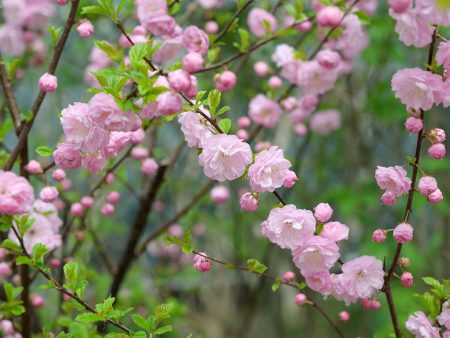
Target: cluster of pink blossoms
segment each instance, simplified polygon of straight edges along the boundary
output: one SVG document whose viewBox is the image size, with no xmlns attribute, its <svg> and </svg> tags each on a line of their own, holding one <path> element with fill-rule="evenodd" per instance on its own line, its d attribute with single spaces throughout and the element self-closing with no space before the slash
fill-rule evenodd
<svg viewBox="0 0 450 338">
<path fill-rule="evenodd" d="M 60 119 L 64 133 L 63 142 L 58 144 L 57 149 L 54 151 L 53 156 L 57 165 L 64 169 L 76 169 L 83 165 L 87 167 L 91 172 L 95 172 L 103 168 L 107 159 L 115 156 L 124 149 L 125 145 L 129 143 L 138 144 L 142 142 L 145 136 L 144 132 L 141 128 L 141 121 L 133 112 L 123 112 L 117 105 L 112 96 L 101 93 L 93 96 L 88 104 L 77 102 L 62 110 Z"/>
<path fill-rule="evenodd" d="M 0 28 L 0 51 L 5 54 L 16 57 L 20 56 L 29 50 L 34 54 L 33 63 L 40 63 L 45 56 L 46 48 L 43 37 L 46 32 L 50 18 L 55 14 L 54 1 L 50 0 L 2 0 L 1 5 L 3 13 L 4 24 Z"/>
<path fill-rule="evenodd" d="M 440 314 L 437 317 L 437 323 L 436 323 L 425 315 L 422 311 L 418 311 L 413 315 L 409 316 L 406 322 L 406 328 L 410 333 L 419 338 L 423 337 L 432 338 L 439 338 L 441 337 L 446 338 L 450 338 L 450 301 L 447 301 L 442 305 Z M 445 331 L 442 336 L 440 334 L 441 328 L 447 331 Z M 441 327 L 435 326 L 437 325 Z"/>
</svg>

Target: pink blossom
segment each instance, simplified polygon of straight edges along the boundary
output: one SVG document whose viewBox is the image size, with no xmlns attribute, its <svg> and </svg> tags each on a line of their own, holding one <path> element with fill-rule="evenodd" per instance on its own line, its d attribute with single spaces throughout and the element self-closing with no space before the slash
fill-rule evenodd
<svg viewBox="0 0 450 338">
<path fill-rule="evenodd" d="M 93 96 L 89 102 L 89 116 L 99 127 L 109 131 L 117 131 L 126 132 L 132 130 L 135 123 L 135 118 L 132 113 L 126 113 L 120 110 L 112 96 L 108 94 L 100 93 Z"/>
<path fill-rule="evenodd" d="M 184 92 L 188 90 L 191 85 L 190 78 L 189 74 L 186 72 L 180 69 L 177 70 L 169 72 L 168 76 L 167 78 L 171 89 L 178 92 Z"/>
<path fill-rule="evenodd" d="M 208 21 L 205 25 L 205 31 L 209 34 L 216 34 L 218 32 L 219 28 L 219 26 L 217 22 L 215 21 Z"/>
<path fill-rule="evenodd" d="M 100 154 L 93 153 L 91 154 L 86 154 L 83 159 L 83 165 L 88 169 L 90 173 L 95 173 L 99 171 L 104 167 L 106 163 L 106 159 Z"/>
<path fill-rule="evenodd" d="M 197 0 L 200 6 L 205 9 L 212 9 L 221 7 L 224 3 L 224 0 Z"/>
<path fill-rule="evenodd" d="M 273 89 L 277 89 L 281 87 L 282 85 L 282 81 L 280 77 L 276 76 L 271 76 L 268 81 L 268 86 Z"/>
<path fill-rule="evenodd" d="M 181 130 L 188 145 L 188 147 L 195 147 L 202 148 L 209 137 L 211 137 L 213 134 L 210 128 L 210 124 L 203 117 L 196 113 L 188 111 L 183 113 L 179 115 L 178 120 L 181 126 Z"/>
<path fill-rule="evenodd" d="M 443 195 L 440 189 L 436 189 L 435 191 L 427 196 L 427 200 L 432 203 L 440 203 L 443 199 Z"/>
<path fill-rule="evenodd" d="M 312 237 L 292 251 L 293 261 L 296 266 L 300 268 L 302 274 L 307 275 L 311 273 L 315 273 L 329 270 L 339 258 L 339 249 L 336 243 L 326 238 L 318 236 L 312 236 Z"/>
<path fill-rule="evenodd" d="M 38 295 L 32 297 L 31 302 L 32 306 L 36 308 L 40 308 L 44 306 L 45 302 L 44 298 Z"/>
<path fill-rule="evenodd" d="M 249 167 L 248 176 L 252 190 L 258 192 L 265 192 L 267 191 L 272 192 L 276 189 L 282 186 L 291 166 L 290 162 L 284 158 L 283 150 L 275 146 L 273 146 L 267 150 L 265 150 L 256 155 L 254 163 Z"/>
<path fill-rule="evenodd" d="M 395 204 L 397 202 L 397 198 L 395 194 L 390 191 L 386 191 L 385 194 L 384 192 L 380 198 L 380 199 L 383 204 L 387 206 L 391 206 Z"/>
<path fill-rule="evenodd" d="M 282 279 L 283 281 L 288 283 L 294 281 L 295 279 L 295 273 L 291 271 L 286 271 L 283 275 Z"/>
<path fill-rule="evenodd" d="M 10 266 L 8 264 L 4 262 L 0 262 L 0 277 L 6 278 L 12 275 L 12 270 Z"/>
<path fill-rule="evenodd" d="M 214 79 L 215 88 L 221 92 L 225 92 L 231 90 L 236 84 L 237 79 L 235 73 L 232 72 L 227 70 L 215 76 Z"/>
<path fill-rule="evenodd" d="M 275 31 L 277 27 L 277 23 L 275 17 L 270 13 L 262 9 L 258 8 L 254 8 L 248 13 L 247 23 L 249 27 L 250 32 L 254 35 L 259 38 L 264 37 L 267 33 Z"/>
<path fill-rule="evenodd" d="M 194 259 L 194 262 L 193 267 L 197 270 L 201 272 L 207 272 L 211 269 L 212 265 L 210 261 L 206 256 L 206 254 L 202 252 L 203 253 L 197 254 L 195 255 L 193 261 Z"/>
<path fill-rule="evenodd" d="M 164 115 L 170 115 L 174 114 L 178 112 L 182 109 L 182 100 L 180 96 L 178 94 L 170 92 L 167 92 L 160 94 L 157 99 L 157 109 L 159 114 Z"/>
<path fill-rule="evenodd" d="M 408 288 L 412 287 L 414 282 L 413 281 L 413 275 L 409 272 L 403 272 L 400 278 L 401 283 L 404 288 Z"/>
<path fill-rule="evenodd" d="M 296 173 L 290 170 L 289 170 L 285 176 L 283 181 L 283 185 L 282 186 L 289 189 L 293 187 L 296 183 L 298 179 Z"/>
<path fill-rule="evenodd" d="M 393 234 L 393 236 L 398 243 L 408 243 L 412 241 L 413 237 L 413 231 L 414 233 L 413 227 L 409 224 L 404 222 L 399 224 L 395 227 Z"/>
<path fill-rule="evenodd" d="M 307 301 L 307 299 L 306 295 L 302 293 L 297 293 L 299 294 L 296 294 L 294 301 L 296 305 L 301 306 Z"/>
<path fill-rule="evenodd" d="M 322 27 L 327 27 L 332 28 L 337 27 L 340 23 L 344 16 L 343 12 L 336 6 L 328 6 L 319 10 L 317 14 L 317 20 L 318 24 Z"/>
<path fill-rule="evenodd" d="M 164 11 L 158 11 L 147 14 L 142 22 L 143 26 L 151 33 L 158 36 L 172 36 L 176 29 L 176 23 L 174 18 L 169 15 Z"/>
<path fill-rule="evenodd" d="M 43 173 L 43 170 L 41 165 L 38 161 L 34 160 L 32 160 L 27 164 L 26 168 L 29 173 L 33 175 L 38 175 Z"/>
<path fill-rule="evenodd" d="M 246 116 L 242 116 L 238 118 L 237 123 L 238 127 L 241 128 L 245 129 L 249 127 L 251 124 L 251 120 Z"/>
<path fill-rule="evenodd" d="M 347 311 L 343 311 L 339 313 L 339 316 L 341 320 L 345 322 L 349 320 L 350 320 L 350 316 L 348 312 Z"/>
<path fill-rule="evenodd" d="M 441 77 L 428 71 L 423 70 L 419 68 L 406 68 L 400 70 L 395 73 L 392 79 L 392 88 L 397 98 L 399 98 L 402 103 L 411 108 L 418 110 L 429 110 L 434 104 L 438 104 L 442 102 L 442 97 L 443 83 Z"/>
<path fill-rule="evenodd" d="M 53 202 L 57 198 L 59 194 L 57 188 L 53 186 L 47 186 L 42 189 L 39 196 L 42 201 L 47 202 Z"/>
<path fill-rule="evenodd" d="M 377 166 L 375 173 L 375 178 L 377 183 L 380 188 L 392 193 L 398 196 L 408 193 L 411 188 L 411 180 L 407 177 L 407 173 L 405 169 L 400 166 L 391 167 L 387 167 Z"/>
<path fill-rule="evenodd" d="M 321 231 L 320 236 L 328 239 L 332 241 L 337 242 L 343 240 L 347 240 L 349 235 L 349 230 L 348 226 L 339 222 L 335 221 L 336 222 L 329 222 L 324 224 L 322 232 Z"/>
<path fill-rule="evenodd" d="M 305 243 L 313 236 L 315 229 L 316 222 L 311 211 L 302 209 L 298 209 L 293 205 L 287 205 L 281 208 L 275 208 L 271 210 L 267 219 L 261 224 L 263 236 L 267 237 L 272 242 L 278 245 L 282 248 L 288 248 L 292 250 Z"/>
<path fill-rule="evenodd" d="M 115 207 L 114 205 L 109 203 L 105 203 L 105 204 L 101 206 L 100 210 L 103 215 L 106 216 L 111 216 L 115 211 Z"/>
<path fill-rule="evenodd" d="M 183 67 L 186 71 L 190 73 L 194 73 L 204 68 L 204 60 L 202 55 L 196 52 L 189 52 L 189 53 L 185 55 L 182 61 Z"/>
<path fill-rule="evenodd" d="M 328 134 L 333 131 L 341 127 L 341 118 L 340 114 L 337 110 L 331 109 L 330 110 L 326 110 L 314 113 L 311 117 L 310 122 L 310 126 L 311 130 L 319 134 L 324 135 Z"/>
<path fill-rule="evenodd" d="M 120 193 L 117 191 L 113 191 L 109 193 L 106 198 L 107 202 L 112 204 L 116 204 L 120 201 L 121 197 Z"/>
<path fill-rule="evenodd" d="M 278 66 L 276 67 L 282 67 L 293 60 L 294 58 L 294 48 L 286 44 L 281 44 L 276 47 L 276 48 L 274 52 L 271 57 L 273 62 Z"/>
<path fill-rule="evenodd" d="M 388 0 L 387 3 L 388 1 L 389 8 L 393 10 L 395 13 L 400 14 L 409 10 L 412 6 L 413 1 L 411 0 Z"/>
<path fill-rule="evenodd" d="M 331 293 L 333 285 L 332 281 L 331 276 L 328 270 L 325 270 L 313 273 L 309 273 L 304 276 L 307 286 L 311 289 L 322 294 L 322 295 L 327 296 Z"/>
<path fill-rule="evenodd" d="M 71 212 L 72 216 L 77 217 L 81 216 L 83 214 L 84 210 L 84 208 L 82 204 L 78 202 L 73 204 L 72 204 L 71 208 Z"/>
<path fill-rule="evenodd" d="M 438 49 L 436 55 L 436 64 L 444 66 L 447 70 L 450 66 L 450 41 L 444 41 L 439 43 Z"/>
<path fill-rule="evenodd" d="M 146 158 L 142 163 L 141 167 L 141 171 L 145 174 L 152 174 L 156 172 L 159 166 L 157 162 L 152 158 Z"/>
<path fill-rule="evenodd" d="M 267 128 L 272 128 L 276 126 L 282 114 L 282 111 L 278 103 L 268 98 L 263 94 L 258 94 L 250 101 L 249 106 L 248 114 L 251 119 L 256 123 L 261 125 Z"/>
<path fill-rule="evenodd" d="M 333 87 L 338 75 L 336 71 L 331 71 L 324 68 L 315 60 L 311 61 L 302 61 L 294 60 L 283 67 L 281 75 L 291 82 L 299 86 L 304 94 L 305 95 L 316 95 L 325 93 Z"/>
<path fill-rule="evenodd" d="M 183 49 L 182 36 L 177 36 L 170 39 L 163 40 L 163 41 L 159 48 L 155 53 L 152 58 L 153 62 L 160 64 L 164 62 L 168 62 L 174 59 Z"/>
<path fill-rule="evenodd" d="M 56 90 L 58 85 L 58 82 L 57 77 L 51 74 L 47 73 L 44 73 L 39 79 L 39 88 L 43 91 L 48 93 L 57 91 Z"/>
<path fill-rule="evenodd" d="M 64 169 L 70 170 L 71 169 L 75 169 L 80 167 L 82 163 L 82 157 L 80 151 L 76 149 L 73 145 L 65 143 L 59 143 L 56 150 L 53 153 L 54 160 L 56 165 Z"/>
<path fill-rule="evenodd" d="M 381 243 L 385 241 L 386 237 L 386 235 L 385 231 L 381 230 L 382 229 L 378 229 L 374 231 L 372 235 L 372 240 L 377 243 Z"/>
<path fill-rule="evenodd" d="M 30 208 L 34 200 L 34 192 L 33 188 L 25 178 L 18 176 L 13 172 L 0 170 L 0 214 L 7 215 L 21 214 L 27 212 Z"/>
<path fill-rule="evenodd" d="M 59 182 L 66 178 L 66 173 L 61 169 L 55 169 L 57 170 L 53 171 L 52 176 L 54 180 Z"/>
<path fill-rule="evenodd" d="M 211 136 L 208 141 L 204 146 L 202 152 L 198 158 L 199 165 L 204 168 L 204 174 L 211 179 L 219 181 L 232 180 L 236 179 L 243 175 L 247 166 L 252 162 L 252 152 L 249 145 L 241 140 L 235 135 L 230 135 L 221 134 Z"/>
<path fill-rule="evenodd" d="M 149 151 L 147 148 L 143 147 L 134 147 L 131 152 L 131 156 L 135 159 L 140 160 L 142 160 L 148 157 L 149 155 Z"/>
<path fill-rule="evenodd" d="M 252 212 L 256 210 L 259 202 L 257 194 L 253 194 L 249 192 L 242 194 L 240 198 L 240 206 L 243 210 Z"/>
<path fill-rule="evenodd" d="M 333 209 L 331 207 L 328 203 L 319 203 L 314 209 L 314 216 L 319 222 L 324 223 L 328 221 L 331 217 L 333 213 Z"/>
<path fill-rule="evenodd" d="M 432 321 L 428 318 L 426 316 L 423 312 L 417 311 L 414 315 L 410 315 L 406 323 L 406 329 L 418 338 L 439 338 L 440 336 L 439 332 L 439 328 L 432 326 Z"/>
<path fill-rule="evenodd" d="M 266 63 L 262 61 L 259 61 L 254 64 L 254 68 L 255 74 L 259 77 L 263 77 L 267 75 L 270 70 L 270 68 L 267 63 Z"/>
<path fill-rule="evenodd" d="M 428 148 L 428 153 L 432 158 L 437 159 L 442 159 L 446 154 L 446 149 L 444 144 L 442 143 L 437 143 Z"/>
<path fill-rule="evenodd" d="M 425 18 L 428 22 L 434 25 L 442 25 L 446 26 L 450 25 L 450 11 L 447 7 L 443 6 L 441 7 L 438 1 L 434 0 L 417 0 L 416 5 L 417 11 L 421 13 Z"/>
<path fill-rule="evenodd" d="M 182 42 L 189 52 L 194 52 L 198 53 L 202 55 L 206 54 L 209 48 L 209 39 L 206 33 L 202 30 L 196 26 L 192 25 L 186 28 L 183 33 Z"/>
<path fill-rule="evenodd" d="M 229 190 L 226 186 L 222 185 L 218 185 L 211 190 L 211 199 L 214 203 L 219 204 L 224 203 L 229 200 L 230 194 Z"/>
<path fill-rule="evenodd" d="M 335 40 L 330 42 L 329 47 L 336 50 L 340 51 L 343 57 L 347 59 L 351 59 L 358 55 L 362 50 L 368 43 L 368 38 L 363 25 L 357 15 L 350 13 L 342 20 L 341 26 L 343 26 L 343 31 L 342 35 Z M 345 62 L 341 62 L 341 64 L 338 70 L 345 73 Z"/>
<path fill-rule="evenodd" d="M 438 188 L 436 179 L 434 177 L 428 176 L 424 176 L 420 178 L 418 185 L 418 189 L 419 193 L 426 196 L 431 194 L 432 193 Z"/>
<path fill-rule="evenodd" d="M 446 301 L 442 306 L 442 310 L 440 314 L 438 315 L 436 319 L 437 319 L 440 325 L 446 327 L 449 331 L 450 329 L 450 301 Z"/>
<path fill-rule="evenodd" d="M 82 206 L 86 208 L 90 208 L 94 205 L 94 201 L 92 197 L 90 196 L 83 196 L 80 202 Z"/>
<path fill-rule="evenodd" d="M 424 47 L 431 43 L 433 31 L 433 27 L 429 25 L 426 19 L 416 8 L 410 9 L 400 14 L 397 14 L 392 10 L 389 11 L 390 16 L 394 18 L 397 22 L 396 23 L 395 30 L 399 36 L 399 40 L 403 42 L 407 46 L 414 46 L 420 48 Z"/>
<path fill-rule="evenodd" d="M 25 51 L 26 47 L 25 43 L 22 38 L 23 34 L 22 30 L 18 27 L 13 26 L 9 25 L 2 25 L 0 28 L 0 51 L 5 54 L 15 57 L 22 55 Z"/>
<path fill-rule="evenodd" d="M 91 35 L 92 35 L 94 31 L 94 27 L 90 21 L 86 19 L 84 19 L 77 27 L 77 31 L 82 38 L 87 38 Z"/>
<path fill-rule="evenodd" d="M 341 62 L 341 58 L 340 54 L 335 51 L 330 50 L 328 49 L 324 49 L 317 53 L 316 59 L 320 66 L 321 66 L 327 69 L 334 69 L 339 66 L 340 62 Z"/>
<path fill-rule="evenodd" d="M 135 131 L 131 132 L 130 137 L 130 141 L 131 143 L 136 145 L 142 143 L 145 138 L 145 131 L 142 129 L 140 128 Z"/>
<path fill-rule="evenodd" d="M 446 135 L 445 131 L 439 128 L 435 128 L 430 131 L 428 136 L 429 136 L 432 143 L 443 143 L 446 139 Z"/>
<path fill-rule="evenodd" d="M 418 133 L 423 127 L 423 123 L 422 119 L 411 116 L 411 117 L 408 118 L 405 123 L 405 126 L 408 132 L 413 133 Z"/>
</svg>

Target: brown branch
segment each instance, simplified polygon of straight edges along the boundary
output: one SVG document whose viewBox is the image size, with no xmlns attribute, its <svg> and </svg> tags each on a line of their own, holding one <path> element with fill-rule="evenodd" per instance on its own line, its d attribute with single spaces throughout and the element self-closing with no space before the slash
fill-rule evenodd
<svg viewBox="0 0 450 338">
<path fill-rule="evenodd" d="M 7 71 L 0 53 L 0 76 L 1 84 L 6 100 L 7 106 L 12 118 L 16 134 L 17 136 L 20 133 L 21 121 L 20 113 L 15 96 L 14 97 L 13 89 L 8 77 Z"/>
</svg>

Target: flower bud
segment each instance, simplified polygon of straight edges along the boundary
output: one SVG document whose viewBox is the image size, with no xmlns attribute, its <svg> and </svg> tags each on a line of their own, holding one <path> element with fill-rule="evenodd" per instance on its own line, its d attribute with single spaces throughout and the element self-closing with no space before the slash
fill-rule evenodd
<svg viewBox="0 0 450 338">
<path fill-rule="evenodd" d="M 83 196 L 80 202 L 83 207 L 87 208 L 91 208 L 93 206 L 94 202 L 93 198 L 90 196 Z"/>
<path fill-rule="evenodd" d="M 40 163 L 35 160 L 32 160 L 27 164 L 26 168 L 29 173 L 34 175 L 38 175 L 43 173 L 43 170 L 40 164 Z"/>
<path fill-rule="evenodd" d="M 270 68 L 267 63 L 266 63 L 262 61 L 259 61 L 254 64 L 254 68 L 255 74 L 259 77 L 265 77 L 268 73 L 270 70 Z"/>
<path fill-rule="evenodd" d="M 121 196 L 120 193 L 116 191 L 113 191 L 108 194 L 106 199 L 108 203 L 115 204 L 117 204 L 120 200 Z"/>
<path fill-rule="evenodd" d="M 85 19 L 81 21 L 77 28 L 77 31 L 82 38 L 87 38 L 91 35 L 92 35 L 94 31 L 94 27 L 90 21 L 86 19 Z"/>
<path fill-rule="evenodd" d="M 115 208 L 113 204 L 107 203 L 103 205 L 100 210 L 103 215 L 105 216 L 109 216 L 113 214 L 115 210 Z"/>
<path fill-rule="evenodd" d="M 240 128 L 244 129 L 248 128 L 251 124 L 251 122 L 250 118 L 246 116 L 241 116 L 237 121 L 237 126 Z"/>
<path fill-rule="evenodd" d="M 305 303 L 307 299 L 306 295 L 302 293 L 298 293 L 297 295 L 296 293 L 295 299 L 295 301 L 294 299 L 296 305 L 301 306 Z"/>
<path fill-rule="evenodd" d="M 383 204 L 387 206 L 389 206 L 394 205 L 397 201 L 397 197 L 392 192 L 388 191 L 384 193 L 383 194 L 380 199 Z"/>
<path fill-rule="evenodd" d="M 287 283 L 292 282 L 295 278 L 295 273 L 291 271 L 288 271 L 283 274 L 282 280 Z"/>
<path fill-rule="evenodd" d="M 386 237 L 386 235 L 385 231 L 381 230 L 382 229 L 378 229 L 374 231 L 372 235 L 372 240 L 377 243 L 381 243 L 385 241 Z"/>
<path fill-rule="evenodd" d="M 229 71 L 225 71 L 220 74 L 216 75 L 214 79 L 216 89 L 222 92 L 225 92 L 231 90 L 236 84 L 236 76 L 233 72 Z"/>
<path fill-rule="evenodd" d="M 406 119 L 405 126 L 408 132 L 413 133 L 418 133 L 423 127 L 423 120 L 412 116 Z"/>
<path fill-rule="evenodd" d="M 343 311 L 339 313 L 339 316 L 341 320 L 345 322 L 349 320 L 350 318 L 350 316 L 348 312 L 347 311 Z"/>
<path fill-rule="evenodd" d="M 258 206 L 259 200 L 258 202 L 258 197 L 257 193 L 253 193 L 247 192 L 242 195 L 240 199 L 240 206 L 243 210 L 251 212 L 256 210 Z"/>
<path fill-rule="evenodd" d="M 38 295 L 33 297 L 32 296 L 31 303 L 34 308 L 40 308 L 44 306 L 45 302 L 44 298 Z"/>
<path fill-rule="evenodd" d="M 427 200 L 432 203 L 436 204 L 442 201 L 443 199 L 443 195 L 440 189 L 436 189 L 435 191 L 427 196 Z"/>
<path fill-rule="evenodd" d="M 204 68 L 204 59 L 202 55 L 196 52 L 189 52 L 189 53 L 185 55 L 182 61 L 183 67 L 187 72 L 192 73 L 193 73 L 200 70 Z"/>
<path fill-rule="evenodd" d="M 218 32 L 219 28 L 219 26 L 217 22 L 213 21 L 208 21 L 205 25 L 205 31 L 209 34 L 214 34 Z"/>
<path fill-rule="evenodd" d="M 282 81 L 280 77 L 276 76 L 271 76 L 269 79 L 268 83 L 269 87 L 273 89 L 277 89 L 281 87 L 282 85 Z"/>
<path fill-rule="evenodd" d="M 400 278 L 402 286 L 405 288 L 409 288 L 413 286 L 413 276 L 412 274 L 408 272 L 404 272 L 401 276 Z"/>
<path fill-rule="evenodd" d="M 45 73 L 40 77 L 39 82 L 39 88 L 43 91 L 47 93 L 54 92 L 56 91 L 58 84 L 57 77 L 48 73 Z"/>
<path fill-rule="evenodd" d="M 408 243 L 412 241 L 413 237 L 413 228 L 410 224 L 406 223 L 400 223 L 400 224 L 396 226 L 394 230 L 393 235 L 395 239 L 398 243 Z"/>
<path fill-rule="evenodd" d="M 152 158 L 146 158 L 142 163 L 141 168 L 141 172 L 148 175 L 153 173 L 156 172 L 159 166 L 156 161 Z"/>
<path fill-rule="evenodd" d="M 71 212 L 72 216 L 77 217 L 81 216 L 83 213 L 84 209 L 82 204 L 77 202 L 77 203 L 72 204 L 71 208 Z"/>
<path fill-rule="evenodd" d="M 283 185 L 284 188 L 291 188 L 294 186 L 298 179 L 296 173 L 292 171 L 289 170 L 284 178 Z"/>
<path fill-rule="evenodd" d="M 328 221 L 331 217 L 333 213 L 333 209 L 331 207 L 328 203 L 319 203 L 314 209 L 314 217 L 320 222 L 324 223 Z"/>
<path fill-rule="evenodd" d="M 131 152 L 131 155 L 134 159 L 139 160 L 143 160 L 149 157 L 149 151 L 147 148 L 143 147 L 134 147 Z"/>
<path fill-rule="evenodd" d="M 211 195 L 210 193 L 211 199 L 212 201 L 217 204 L 225 203 L 229 199 L 230 195 L 229 191 L 227 187 L 223 185 L 218 185 L 211 190 Z"/>
<path fill-rule="evenodd" d="M 57 170 L 53 171 L 52 176 L 54 180 L 59 182 L 65 179 L 66 178 L 66 174 L 64 170 L 60 169 L 55 169 Z"/>
<path fill-rule="evenodd" d="M 57 198 L 59 194 L 57 188 L 53 186 L 46 186 L 48 187 L 44 187 L 40 192 L 39 196 L 42 201 L 47 202 L 53 202 Z"/>
<path fill-rule="evenodd" d="M 333 28 L 338 26 L 343 17 L 343 12 L 336 6 L 328 6 L 319 10 L 317 14 L 317 21 L 320 27 Z"/>
<path fill-rule="evenodd" d="M 446 139 L 446 134 L 444 130 L 439 128 L 434 128 L 427 133 L 427 136 L 429 139 L 433 144 L 438 143 L 443 143 Z"/>
<path fill-rule="evenodd" d="M 428 153 L 432 158 L 437 159 L 442 159 L 446 154 L 446 149 L 444 144 L 442 143 L 437 143 L 428 148 Z"/>
</svg>

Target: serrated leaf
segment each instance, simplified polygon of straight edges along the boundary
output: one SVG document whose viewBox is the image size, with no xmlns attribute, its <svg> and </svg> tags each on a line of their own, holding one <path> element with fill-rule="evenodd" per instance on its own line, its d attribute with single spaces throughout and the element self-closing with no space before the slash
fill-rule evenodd
<svg viewBox="0 0 450 338">
<path fill-rule="evenodd" d="M 281 279 L 277 277 L 272 285 L 272 291 L 275 292 L 277 291 L 281 284 Z"/>
<path fill-rule="evenodd" d="M 40 156 L 45 157 L 51 156 L 53 154 L 53 150 L 51 148 L 44 146 L 37 146 L 39 147 L 35 148 L 35 152 Z"/>
<path fill-rule="evenodd" d="M 250 271 L 253 272 L 260 274 L 264 273 L 267 269 L 267 266 L 266 266 L 257 260 L 255 259 L 248 259 L 247 262 L 247 266 Z"/>
<path fill-rule="evenodd" d="M 19 265 L 30 265 L 30 266 L 34 265 L 34 261 L 28 257 L 21 255 L 23 256 L 18 256 L 16 259 L 16 264 Z"/>
<path fill-rule="evenodd" d="M 226 134 L 228 133 L 231 127 L 231 120 L 229 118 L 225 118 L 225 119 L 220 120 L 218 124 L 221 130 Z"/>
<path fill-rule="evenodd" d="M 1 243 L 0 247 L 3 248 L 11 250 L 18 252 L 21 252 L 22 250 L 19 244 L 18 244 L 10 239 L 6 239 Z"/>
<path fill-rule="evenodd" d="M 172 331 L 172 326 L 170 325 L 167 325 L 160 327 L 153 332 L 153 334 L 160 335 L 164 334 L 168 332 Z"/>
<path fill-rule="evenodd" d="M 55 28 L 55 27 L 51 25 L 50 24 L 48 28 L 52 41 L 53 45 L 56 45 L 58 42 L 58 40 L 62 30 L 62 27 Z"/>
<path fill-rule="evenodd" d="M 102 319 L 98 314 L 94 313 L 84 313 L 79 315 L 74 319 L 77 321 L 84 323 L 91 323 L 99 321 L 102 321 Z"/>
<path fill-rule="evenodd" d="M 147 331 L 150 331 L 151 327 L 148 321 L 143 317 L 137 314 L 133 314 L 132 317 L 133 322 L 138 326 L 143 329 Z"/>
<path fill-rule="evenodd" d="M 213 90 L 208 93 L 208 101 L 209 111 L 211 115 L 214 119 L 215 116 L 215 113 L 217 108 L 220 104 L 221 100 L 221 92 L 216 89 Z"/>
</svg>

